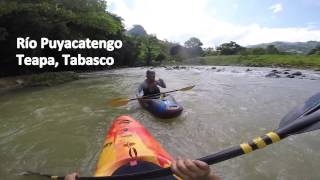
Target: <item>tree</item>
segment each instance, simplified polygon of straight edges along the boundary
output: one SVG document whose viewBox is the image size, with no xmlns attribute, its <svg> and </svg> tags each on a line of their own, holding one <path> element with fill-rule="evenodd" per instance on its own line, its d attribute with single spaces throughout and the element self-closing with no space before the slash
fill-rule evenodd
<svg viewBox="0 0 320 180">
<path fill-rule="evenodd" d="M 261 55 L 266 54 L 266 50 L 263 48 L 253 48 L 252 50 L 252 54 L 255 55 Z"/>
<path fill-rule="evenodd" d="M 204 44 L 199 40 L 199 39 L 195 37 L 191 37 L 191 38 L 184 43 L 184 44 L 187 49 L 189 55 L 192 56 L 198 56 L 202 54 L 203 52 L 203 50 L 201 46 Z"/>
<path fill-rule="evenodd" d="M 170 54 L 174 59 L 178 61 L 182 61 L 184 59 L 188 58 L 188 53 L 187 48 L 184 47 L 178 44 L 173 46 L 170 49 Z"/>
<path fill-rule="evenodd" d="M 16 54 L 25 54 L 25 56 L 38 57 L 54 57 L 56 61 L 62 64 L 63 59 L 60 54 L 70 54 L 72 57 L 80 53 L 86 56 L 96 57 L 105 56 L 111 56 L 117 59 L 116 65 L 127 65 L 126 57 L 119 53 L 122 50 L 109 52 L 104 49 L 87 49 L 79 50 L 63 49 L 60 53 L 55 49 L 46 48 L 42 49 L 39 46 L 35 49 L 17 49 L 16 46 L 17 37 L 30 37 L 30 39 L 38 41 L 41 37 L 45 37 L 56 40 L 67 39 L 73 40 L 86 38 L 95 39 L 115 39 L 124 40 L 124 30 L 123 25 L 119 17 L 106 12 L 106 2 L 102 0 L 11 0 L 2 0 L 0 3 L 0 22 L 1 26 L 0 31 L 0 48 L 2 53 L 0 53 L 0 76 L 16 75 L 20 74 L 37 73 L 47 71 L 84 70 L 96 70 L 106 68 L 105 66 L 59 66 L 55 68 L 48 66 L 41 68 L 34 66 L 25 66 L 22 68 L 17 63 Z"/>
<path fill-rule="evenodd" d="M 145 64 L 147 65 L 151 65 L 152 64 L 152 60 L 155 59 L 160 52 L 160 43 L 156 36 L 152 35 L 148 35 L 146 36 L 134 36 L 130 37 L 133 38 L 137 45 L 138 43 L 139 51 L 138 55 L 139 53 L 138 59 L 145 60 Z"/>
<path fill-rule="evenodd" d="M 184 43 L 185 47 L 188 48 L 194 48 L 201 47 L 203 44 L 199 39 L 195 37 L 192 37 Z"/>
<path fill-rule="evenodd" d="M 224 43 L 217 47 L 217 49 L 221 55 L 234 55 L 240 53 L 240 51 L 244 48 L 242 47 L 235 42 L 232 41 L 228 43 Z"/>
<path fill-rule="evenodd" d="M 131 28 L 128 32 L 129 35 L 136 36 L 146 36 L 147 34 L 146 30 L 142 27 L 144 26 L 138 25 L 134 25 L 133 28 Z"/>
<path fill-rule="evenodd" d="M 7 35 L 8 37 L 8 33 L 6 29 L 1 27 L 0 28 L 0 41 L 3 40 L 7 39 L 6 38 Z"/>
<path fill-rule="evenodd" d="M 168 57 L 170 48 L 173 44 L 158 40 L 155 36 L 149 35 L 141 25 L 135 25 L 130 32 L 136 36 L 127 36 L 121 17 L 106 11 L 106 0 L 0 0 L 0 47 L 1 51 L 0 56 L 0 77 L 4 76 L 43 72 L 48 71 L 65 71 L 88 70 L 99 70 L 106 69 L 106 66 L 59 66 L 56 68 L 49 66 L 42 68 L 35 66 L 18 66 L 17 59 L 15 55 L 19 53 L 34 57 L 54 57 L 59 64 L 63 64 L 63 59 L 60 54 L 69 54 L 72 56 L 79 54 L 89 57 L 95 57 L 110 56 L 116 59 L 114 66 L 119 66 L 151 64 L 153 60 L 162 61 Z M 40 37 L 45 37 L 55 40 L 75 40 L 88 38 L 96 40 L 122 40 L 123 47 L 114 51 L 108 51 L 104 49 L 63 49 L 60 53 L 55 49 L 46 48 L 26 49 L 17 49 L 16 46 L 17 37 L 30 37 L 30 39 L 39 41 Z"/>
<path fill-rule="evenodd" d="M 211 47 L 207 47 L 209 48 L 204 48 L 203 52 L 203 56 L 213 56 L 218 55 L 217 51 L 213 48 Z"/>
<path fill-rule="evenodd" d="M 172 56 L 176 56 L 177 55 L 182 51 L 183 47 L 182 46 L 178 44 L 179 45 L 175 45 L 170 48 L 170 55 Z"/>
<path fill-rule="evenodd" d="M 317 47 L 316 45 L 316 48 L 312 49 L 308 54 L 309 55 L 320 55 L 320 43 Z"/>
<path fill-rule="evenodd" d="M 273 45 L 268 45 L 265 51 L 267 54 L 279 54 L 279 50 Z"/>
<path fill-rule="evenodd" d="M 155 60 L 158 62 L 160 62 L 160 65 L 165 58 L 166 60 L 166 56 L 162 53 L 158 54 L 158 55 Z"/>
<path fill-rule="evenodd" d="M 158 43 L 157 45 L 158 39 L 154 36 L 150 36 L 148 37 L 147 37 L 145 42 L 146 50 L 146 63 L 149 67 L 150 64 L 151 66 L 152 60 L 153 59 L 155 55 L 154 51 L 158 51 Z"/>
</svg>

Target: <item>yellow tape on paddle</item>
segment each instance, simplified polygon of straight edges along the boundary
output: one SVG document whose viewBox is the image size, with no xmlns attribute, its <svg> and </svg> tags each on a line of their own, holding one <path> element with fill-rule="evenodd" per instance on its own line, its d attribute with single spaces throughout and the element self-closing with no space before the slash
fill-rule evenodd
<svg viewBox="0 0 320 180">
<path fill-rule="evenodd" d="M 51 176 L 51 180 L 58 180 L 58 176 Z"/>
<path fill-rule="evenodd" d="M 259 149 L 264 148 L 266 146 L 267 146 L 263 139 L 260 137 L 256 137 L 258 138 L 253 139 L 253 141 L 257 146 Z"/>
<path fill-rule="evenodd" d="M 247 143 L 244 143 L 240 144 L 240 146 L 241 148 L 245 154 L 249 153 L 253 151 L 252 147 Z"/>
<path fill-rule="evenodd" d="M 265 135 L 268 136 L 272 141 L 272 143 L 275 143 L 281 140 L 281 139 L 277 133 L 273 132 L 270 132 Z"/>
</svg>

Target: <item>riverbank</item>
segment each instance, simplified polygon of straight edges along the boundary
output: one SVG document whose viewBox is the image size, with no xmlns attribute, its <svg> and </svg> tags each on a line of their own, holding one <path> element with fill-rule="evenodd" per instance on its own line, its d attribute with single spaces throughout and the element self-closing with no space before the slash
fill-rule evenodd
<svg viewBox="0 0 320 180">
<path fill-rule="evenodd" d="M 237 66 L 260 67 L 279 67 L 290 68 L 309 69 L 313 69 L 320 70 L 320 55 L 305 56 L 307 55 L 227 55 L 229 56 L 223 55 L 219 56 L 212 56 L 198 57 L 185 60 L 181 62 L 182 64 L 195 65 L 205 65 L 228 66 Z"/>
<path fill-rule="evenodd" d="M 8 91 L 20 88 L 30 87 L 43 86 L 51 86 L 68 82 L 75 80 L 80 79 L 79 75 L 77 73 L 73 72 L 48 72 L 46 73 L 36 74 L 30 75 L 26 75 L 10 77 L 2 78 L 0 80 L 0 94 L 3 93 L 8 92 Z"/>
<path fill-rule="evenodd" d="M 173 68 L 179 65 L 187 65 L 191 66 L 195 65 L 222 66 L 235 66 L 258 67 L 268 67 L 275 68 L 279 67 L 286 68 L 309 69 L 313 70 L 320 71 L 320 55 L 314 55 L 310 56 L 302 55 L 227 55 L 222 55 L 218 56 L 210 56 L 190 58 L 185 60 L 168 63 L 161 65 L 155 65 L 156 68 L 160 66 L 165 67 L 172 66 Z M 36 74 L 30 75 L 16 76 L 12 77 L 0 78 L 0 94 L 8 91 L 16 89 L 25 87 L 44 86 L 51 86 L 68 82 L 75 80 L 80 79 L 79 74 L 72 72 L 49 72 L 47 73 Z"/>
</svg>

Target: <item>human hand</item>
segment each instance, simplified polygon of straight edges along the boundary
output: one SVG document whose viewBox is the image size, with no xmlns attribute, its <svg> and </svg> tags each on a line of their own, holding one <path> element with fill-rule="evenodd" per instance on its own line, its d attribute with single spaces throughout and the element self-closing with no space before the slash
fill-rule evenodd
<svg viewBox="0 0 320 180">
<path fill-rule="evenodd" d="M 186 159 L 184 160 L 183 160 L 179 158 L 177 160 L 172 162 L 172 164 L 171 169 L 173 173 L 182 178 L 184 179 L 182 180 L 219 180 L 219 178 L 210 171 L 210 168 L 207 163 L 203 162 L 204 161 Z"/>
<path fill-rule="evenodd" d="M 159 78 L 157 82 L 157 84 L 163 88 L 166 88 L 166 85 L 163 79 Z"/>
<path fill-rule="evenodd" d="M 80 174 L 78 173 L 71 173 L 73 174 L 69 174 L 64 177 L 64 180 L 76 180 L 78 176 L 79 178 Z"/>
<path fill-rule="evenodd" d="M 161 83 L 165 82 L 163 80 L 163 79 L 160 78 L 157 80 Z"/>
</svg>

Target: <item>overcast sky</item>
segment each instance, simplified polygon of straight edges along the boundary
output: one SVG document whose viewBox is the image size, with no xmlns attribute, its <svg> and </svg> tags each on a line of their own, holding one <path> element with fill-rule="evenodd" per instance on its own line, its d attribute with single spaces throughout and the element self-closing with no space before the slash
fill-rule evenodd
<svg viewBox="0 0 320 180">
<path fill-rule="evenodd" d="M 197 37 L 207 46 L 216 46 L 225 42 L 234 41 L 244 46 L 267 42 L 280 41 L 287 41 L 291 42 L 315 40 L 320 41 L 320 0 L 227 0 L 107 0 L 108 10 L 123 18 L 125 26 L 129 29 L 135 24 L 139 24 L 143 26 L 149 34 L 154 34 L 160 39 L 166 39 L 173 42 L 178 42 L 182 43 L 191 37 Z"/>
</svg>

